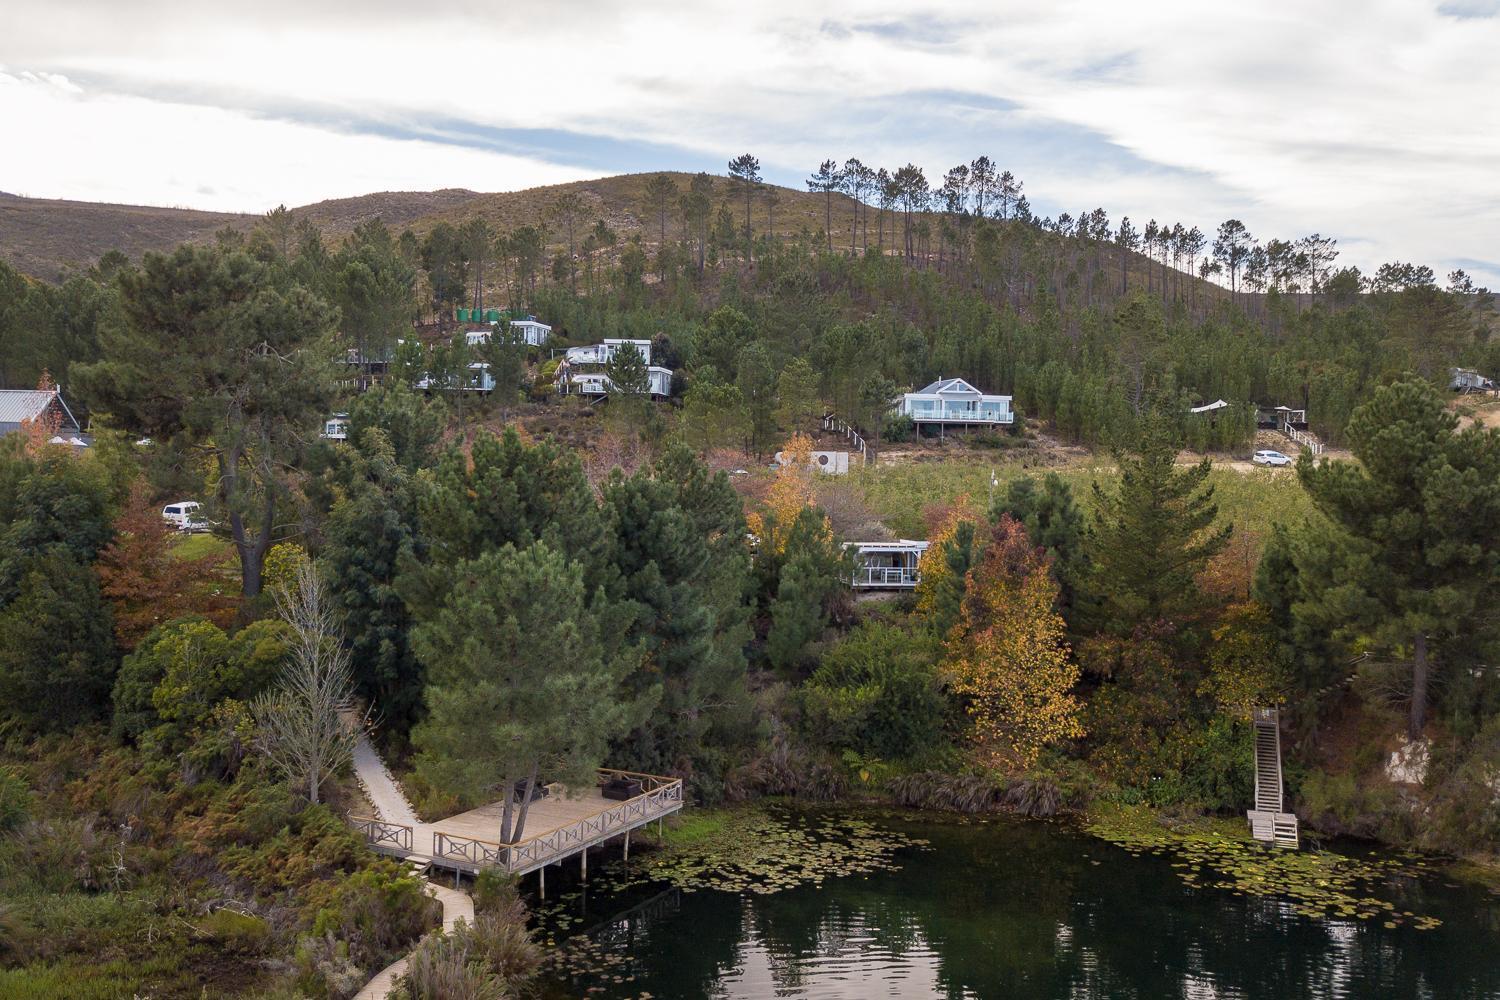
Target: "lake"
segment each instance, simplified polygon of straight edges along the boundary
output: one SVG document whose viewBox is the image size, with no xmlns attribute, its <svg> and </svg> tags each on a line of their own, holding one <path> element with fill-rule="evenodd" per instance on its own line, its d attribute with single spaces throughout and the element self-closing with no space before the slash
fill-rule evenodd
<svg viewBox="0 0 1500 1000">
<path fill-rule="evenodd" d="M 569 957 L 548 983 L 547 997 L 676 998 L 1041 998 L 1461 998 L 1500 997 L 1500 893 L 1452 881 L 1440 869 L 1416 873 L 1397 867 L 1362 888 L 1362 904 L 1387 908 L 1392 920 L 1300 916 L 1293 900 L 1183 882 L 1189 865 L 1180 857 L 1126 851 L 1065 823 L 990 817 L 980 821 L 880 813 L 870 819 L 881 832 L 926 841 L 896 850 L 887 867 L 850 874 L 836 861 L 817 885 L 772 878 L 770 884 L 685 890 L 609 864 L 586 887 L 549 876 L 554 898 L 540 907 L 540 924 Z M 787 811 L 779 817 L 794 828 L 812 822 L 835 828 L 865 813 Z M 1361 847 L 1343 847 L 1351 857 L 1383 858 Z"/>
</svg>

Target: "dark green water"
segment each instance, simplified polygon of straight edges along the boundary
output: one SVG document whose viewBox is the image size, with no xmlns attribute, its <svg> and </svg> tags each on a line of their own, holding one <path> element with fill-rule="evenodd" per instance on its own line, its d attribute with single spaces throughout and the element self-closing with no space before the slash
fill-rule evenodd
<svg viewBox="0 0 1500 1000">
<path fill-rule="evenodd" d="M 546 995 L 616 998 L 911 998 L 1246 998 L 1500 998 L 1500 894 L 1440 877 L 1399 878 L 1371 890 L 1398 907 L 1441 919 L 1437 928 L 1386 927 L 1378 920 L 1315 919 L 1296 915 L 1285 900 L 1183 886 L 1167 858 L 1132 854 L 1060 824 L 1004 820 L 973 824 L 881 818 L 880 825 L 931 842 L 897 854 L 899 869 L 837 878 L 769 895 L 638 887 L 612 894 L 608 870 L 562 912 L 590 958 L 581 974 L 555 977 Z"/>
</svg>

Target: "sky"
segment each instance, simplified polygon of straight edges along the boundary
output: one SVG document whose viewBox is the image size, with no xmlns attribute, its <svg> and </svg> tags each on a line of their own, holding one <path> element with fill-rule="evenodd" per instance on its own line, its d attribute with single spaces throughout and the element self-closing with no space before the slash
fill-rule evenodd
<svg viewBox="0 0 1500 1000">
<path fill-rule="evenodd" d="M 257 0 L 6 0 L 0 20 L 0 191 L 31 196 L 256 212 L 374 191 L 464 188 L 492 192 L 657 168 L 724 172 L 728 159 L 747 151 L 759 156 L 766 179 L 800 188 L 820 161 L 856 156 L 871 166 L 922 165 L 930 181 L 983 153 L 1021 179 L 1038 215 L 1093 209 L 1211 229 L 1234 216 L 1259 239 L 1320 234 L 1338 239 L 1341 261 L 1367 270 L 1393 259 L 1431 265 L 1440 276 L 1457 267 L 1500 289 L 1500 0 L 1264 0 L 1232 4 L 1214 0 L 1097 0 L 820 3 L 532 0 Z"/>
</svg>

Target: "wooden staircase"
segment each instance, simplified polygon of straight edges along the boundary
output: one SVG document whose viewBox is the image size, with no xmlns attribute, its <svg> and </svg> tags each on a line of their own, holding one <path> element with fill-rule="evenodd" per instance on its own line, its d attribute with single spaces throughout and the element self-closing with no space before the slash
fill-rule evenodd
<svg viewBox="0 0 1500 1000">
<path fill-rule="evenodd" d="M 1295 815 L 1284 811 L 1284 798 L 1279 735 L 1279 712 L 1275 709 L 1253 709 L 1255 765 L 1255 808 L 1248 812 L 1252 836 L 1256 839 L 1280 847 L 1297 848 L 1299 844 L 1298 822 Z"/>
</svg>

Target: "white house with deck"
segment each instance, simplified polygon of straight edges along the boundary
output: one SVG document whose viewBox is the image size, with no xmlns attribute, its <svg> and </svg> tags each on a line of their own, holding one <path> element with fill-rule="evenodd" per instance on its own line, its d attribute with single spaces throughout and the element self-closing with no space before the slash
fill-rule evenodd
<svg viewBox="0 0 1500 1000">
<path fill-rule="evenodd" d="M 856 590 L 912 590 L 920 581 L 919 562 L 930 543 L 923 541 L 901 539 L 887 542 L 851 542 L 844 545 L 845 549 L 852 552 L 855 564 L 850 585 Z"/>
<path fill-rule="evenodd" d="M 1011 396 L 985 394 L 962 378 L 941 378 L 918 391 L 905 393 L 898 402 L 897 413 L 910 417 L 919 430 L 923 424 L 943 426 L 1006 426 L 1015 422 Z"/>
<path fill-rule="evenodd" d="M 600 344 L 568 348 L 564 355 L 565 361 L 570 364 L 585 364 L 604 365 L 613 360 L 617 353 L 627 345 L 634 346 L 648 367 L 651 363 L 651 341 L 630 339 L 606 339 Z"/>
<path fill-rule="evenodd" d="M 520 334 L 522 340 L 527 344 L 533 346 L 542 346 L 551 335 L 552 329 L 549 325 L 539 322 L 533 315 L 523 319 L 511 320 L 509 324 L 512 330 Z"/>
<path fill-rule="evenodd" d="M 607 396 L 614 388 L 614 383 L 603 370 L 576 371 L 566 360 L 557 369 L 556 386 L 561 395 L 578 395 L 596 397 Z M 670 397 L 673 374 L 671 370 L 660 366 L 647 366 L 648 393 L 652 398 L 663 399 Z"/>
<path fill-rule="evenodd" d="M 349 415 L 343 412 L 333 414 L 324 421 L 324 426 L 319 436 L 325 440 L 344 441 L 348 438 L 350 424 Z"/>
</svg>

